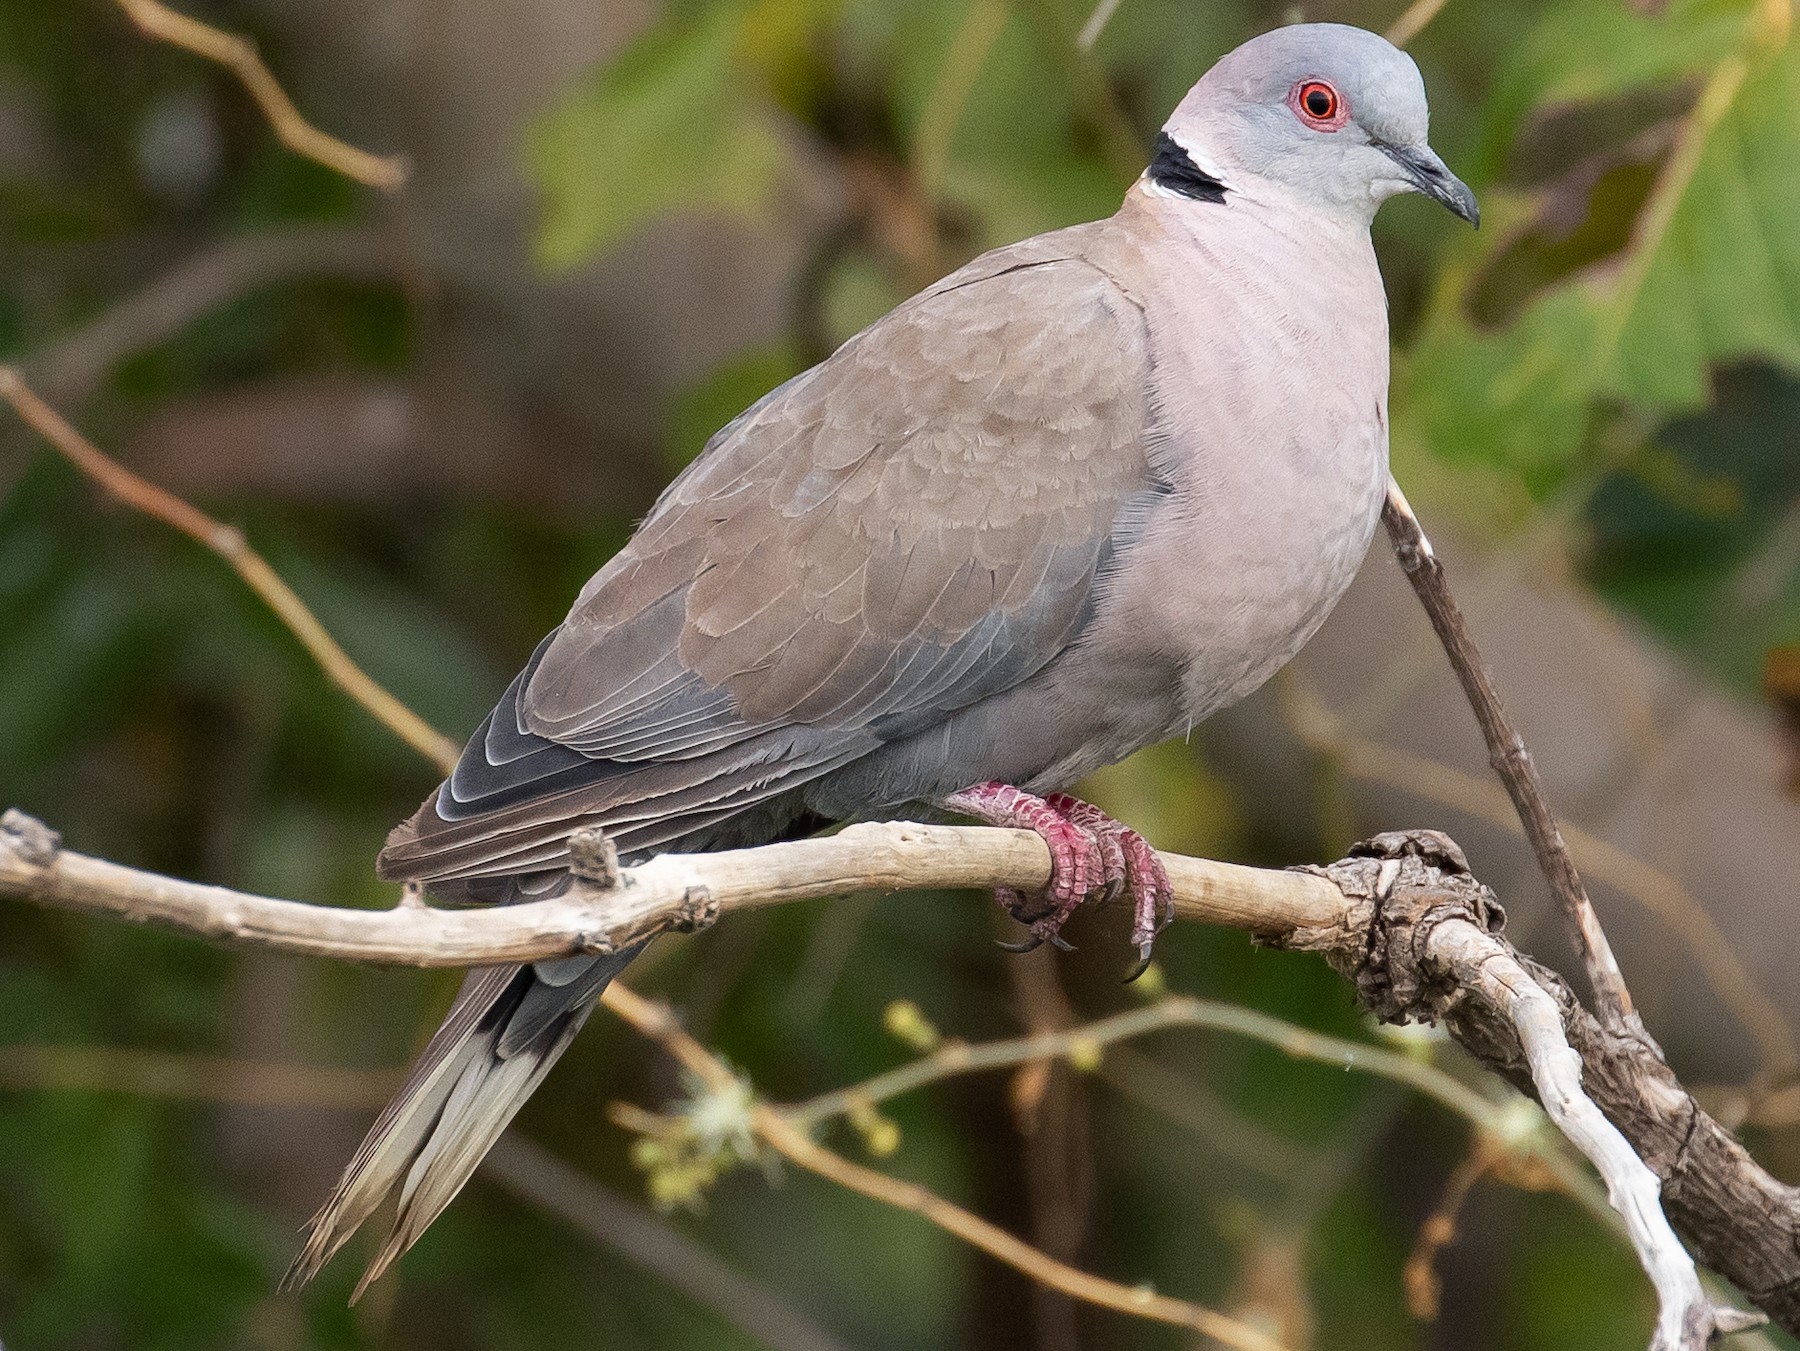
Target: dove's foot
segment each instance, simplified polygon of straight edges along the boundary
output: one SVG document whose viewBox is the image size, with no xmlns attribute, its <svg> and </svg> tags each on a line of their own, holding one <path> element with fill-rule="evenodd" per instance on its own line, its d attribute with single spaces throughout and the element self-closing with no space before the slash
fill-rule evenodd
<svg viewBox="0 0 1800 1351">
<path fill-rule="evenodd" d="M 1172 891 L 1167 872 L 1142 836 L 1092 805 L 1062 793 L 1039 797 L 1003 783 L 989 782 L 970 787 L 945 800 L 945 807 L 992 825 L 1030 829 L 1044 839 L 1052 857 L 1051 879 L 1041 893 L 1029 898 L 1010 888 L 996 889 L 996 899 L 1008 913 L 1029 927 L 1028 937 L 1008 950 L 1031 951 L 1046 941 L 1066 950 L 1071 946 L 1059 935 L 1064 924 L 1082 902 L 1095 895 L 1106 901 L 1127 890 L 1134 901 L 1133 940 L 1140 958 L 1127 979 L 1135 979 L 1148 966 L 1155 937 L 1173 916 Z"/>
</svg>

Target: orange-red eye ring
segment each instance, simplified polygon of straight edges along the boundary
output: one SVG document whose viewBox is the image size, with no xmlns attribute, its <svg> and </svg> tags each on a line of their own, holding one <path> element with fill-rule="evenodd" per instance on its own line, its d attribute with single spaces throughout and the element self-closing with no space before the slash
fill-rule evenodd
<svg viewBox="0 0 1800 1351">
<path fill-rule="evenodd" d="M 1307 125 L 1317 130 L 1334 131 L 1343 126 L 1348 119 L 1347 107 L 1342 97 L 1334 86 L 1324 80 L 1312 79 L 1298 82 L 1290 92 L 1289 103 L 1296 115 Z"/>
</svg>

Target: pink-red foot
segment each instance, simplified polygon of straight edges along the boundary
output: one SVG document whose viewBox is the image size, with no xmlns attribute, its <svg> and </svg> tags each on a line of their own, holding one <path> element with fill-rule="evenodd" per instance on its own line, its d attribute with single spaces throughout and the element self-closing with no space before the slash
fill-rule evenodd
<svg viewBox="0 0 1800 1351">
<path fill-rule="evenodd" d="M 1029 937 L 1008 949 L 1027 952 L 1047 941 L 1067 950 L 1059 932 L 1075 909 L 1093 894 L 1106 901 L 1126 890 L 1132 895 L 1134 917 L 1132 937 L 1140 958 L 1127 979 L 1134 980 L 1148 967 L 1155 938 L 1173 915 L 1172 891 L 1166 870 L 1143 837 L 1092 805 L 1061 792 L 1041 798 L 1000 782 L 974 785 L 945 800 L 947 808 L 990 824 L 1029 829 L 1043 837 L 1052 857 L 1051 879 L 1041 895 L 1029 900 L 1011 888 L 996 889 L 996 900 L 1014 917 L 1030 927 Z"/>
</svg>

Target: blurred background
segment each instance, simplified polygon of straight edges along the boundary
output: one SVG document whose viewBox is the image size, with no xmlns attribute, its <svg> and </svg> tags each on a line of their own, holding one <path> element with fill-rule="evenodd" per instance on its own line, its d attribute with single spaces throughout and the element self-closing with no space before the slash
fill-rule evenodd
<svg viewBox="0 0 1800 1351">
<path fill-rule="evenodd" d="M 910 293 L 984 248 L 1113 210 L 1167 110 L 1218 54 L 1265 27 L 1302 17 L 1408 29 L 1432 98 L 1435 145 L 1483 197 L 1480 235 L 1418 199 L 1387 206 L 1376 225 L 1396 337 L 1392 451 L 1550 784 L 1640 1004 L 1675 1066 L 1782 1177 L 1800 1179 L 1800 922 L 1800 53 L 1788 0 L 1530 0 L 1282 5 L 1171 0 L 409 0 L 184 0 L 187 12 L 251 37 L 312 122 L 414 167 L 401 191 L 372 191 L 284 150 L 231 74 L 141 35 L 108 0 L 0 0 L 0 352 L 125 464 L 241 527 L 365 667 L 448 735 L 463 738 L 665 482 L 731 414 Z M 456 976 L 290 961 L 7 903 L 0 910 L 0 1338 L 8 1348 L 1191 1348 L 1193 1336 L 1049 1296 L 926 1224 L 790 1170 L 732 1172 L 694 1208 L 655 1218 L 610 1101 L 661 1108 L 683 1091 L 666 1058 L 601 1013 L 528 1106 L 506 1148 L 390 1277 L 350 1310 L 356 1246 L 303 1298 L 272 1292 L 310 1213 L 450 997 Z M 1080 1267 L 1238 1312 L 1299 1348 L 1641 1348 L 1653 1313 L 1648 1288 L 1616 1235 L 1525 1167 L 1487 1167 L 1466 1199 L 1434 1320 L 1401 1278 L 1421 1225 L 1479 1149 L 1467 1123 L 1397 1087 L 1211 1033 L 1170 1032 L 1107 1051 L 1096 1067 L 962 1078 L 889 1103 L 899 1145 L 875 1165 L 926 1184 Z M 84 853 L 320 903 L 391 905 L 370 864 L 384 834 L 437 783 L 435 769 L 340 695 L 216 557 L 115 506 L 8 416 L 0 417 L 0 801 L 43 817 Z M 1272 865 L 1329 860 L 1370 830 L 1427 824 L 1453 832 L 1508 906 L 1515 942 L 1570 970 L 1564 935 L 1419 612 L 1379 540 L 1354 593 L 1295 667 L 1241 708 L 1086 785 L 1162 847 Z M 945 1035 L 979 1040 L 1071 1025 L 1155 998 L 1157 983 L 1124 989 L 1124 913 L 1078 919 L 1075 953 L 1006 957 L 990 901 L 965 895 L 790 905 L 659 944 L 632 976 L 777 1099 L 848 1085 L 917 1054 L 883 1028 L 889 1005 L 908 999 Z M 1241 934 L 1180 926 L 1159 945 L 1161 984 L 1366 1038 L 1346 986 L 1314 958 L 1255 951 Z M 882 1140 L 840 1124 L 824 1138 L 857 1158 Z M 1482 1084 L 1449 1047 L 1414 1048 Z"/>
</svg>

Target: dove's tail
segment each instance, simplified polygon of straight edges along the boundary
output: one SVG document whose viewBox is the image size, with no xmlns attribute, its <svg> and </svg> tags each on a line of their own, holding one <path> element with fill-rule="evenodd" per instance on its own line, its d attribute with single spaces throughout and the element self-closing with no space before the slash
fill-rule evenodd
<svg viewBox="0 0 1800 1351">
<path fill-rule="evenodd" d="M 383 1109 L 328 1200 L 307 1225 L 307 1240 L 282 1281 L 284 1290 L 305 1285 L 391 1194 L 397 1194 L 397 1210 L 388 1236 L 356 1287 L 352 1302 L 414 1242 L 461 1189 L 498 1137 L 580 1029 L 606 986 L 642 948 L 639 944 L 612 956 L 571 958 L 528 965 L 471 970 L 453 1006 L 393 1100 Z"/>
</svg>

